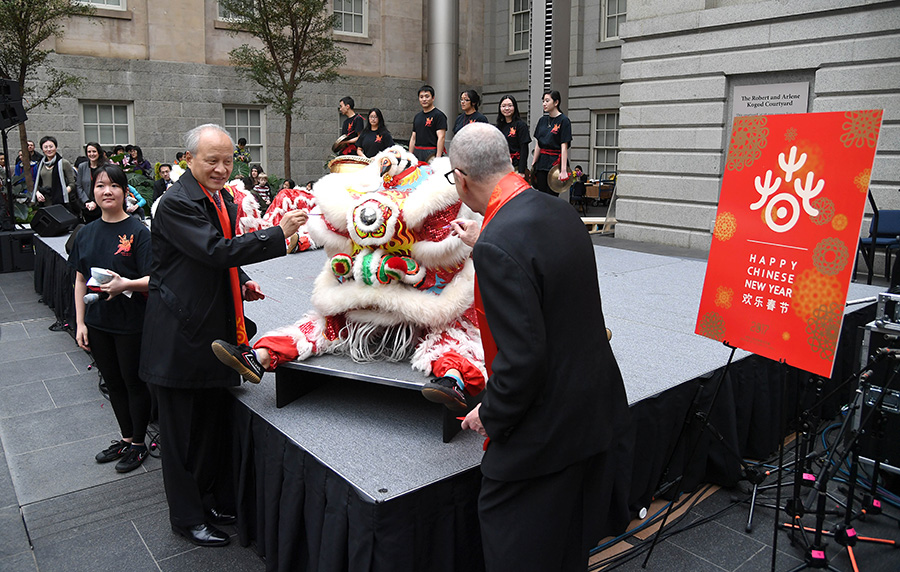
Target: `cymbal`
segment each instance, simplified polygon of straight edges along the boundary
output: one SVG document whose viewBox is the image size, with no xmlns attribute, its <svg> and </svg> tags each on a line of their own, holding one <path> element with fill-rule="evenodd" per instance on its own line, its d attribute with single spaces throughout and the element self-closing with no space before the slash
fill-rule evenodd
<svg viewBox="0 0 900 572">
<path fill-rule="evenodd" d="M 348 144 L 347 140 L 353 138 L 356 134 L 351 133 L 349 134 L 341 135 L 335 142 L 332 147 L 332 151 L 335 153 L 340 153 Z"/>
<path fill-rule="evenodd" d="M 565 181 L 559 181 L 560 166 L 557 164 L 551 168 L 548 174 L 548 185 L 553 192 L 559 194 L 569 189 L 572 181 L 572 174 L 569 172 L 569 178 Z"/>
</svg>

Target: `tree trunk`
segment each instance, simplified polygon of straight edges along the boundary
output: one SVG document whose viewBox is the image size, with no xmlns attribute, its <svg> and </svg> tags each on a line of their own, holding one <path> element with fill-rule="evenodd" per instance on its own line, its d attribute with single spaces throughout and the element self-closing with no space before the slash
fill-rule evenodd
<svg viewBox="0 0 900 572">
<path fill-rule="evenodd" d="M 34 182 L 30 165 L 30 155 L 28 149 L 28 138 L 25 123 L 22 123 L 18 125 L 19 131 L 20 146 L 22 153 L 22 165 L 26 183 L 26 188 L 29 194 L 30 194 L 34 187 Z M 8 156 L 7 160 L 8 164 L 15 165 L 15 159 L 10 163 L 10 159 Z"/>
<path fill-rule="evenodd" d="M 292 178 L 291 171 L 291 144 L 290 146 L 292 127 L 292 113 L 288 112 L 285 116 L 285 128 L 284 151 L 284 161 L 285 165 L 284 170 L 284 178 L 288 179 Z"/>
</svg>

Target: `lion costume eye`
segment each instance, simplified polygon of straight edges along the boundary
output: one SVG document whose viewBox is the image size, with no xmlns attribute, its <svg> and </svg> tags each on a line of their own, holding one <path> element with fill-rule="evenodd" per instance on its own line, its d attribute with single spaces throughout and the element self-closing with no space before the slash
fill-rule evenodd
<svg viewBox="0 0 900 572">
<path fill-rule="evenodd" d="M 352 226 L 358 238 L 356 242 L 366 246 L 380 245 L 390 240 L 393 231 L 392 227 L 396 220 L 395 211 L 384 199 L 371 198 L 360 203 L 353 210 Z"/>
</svg>

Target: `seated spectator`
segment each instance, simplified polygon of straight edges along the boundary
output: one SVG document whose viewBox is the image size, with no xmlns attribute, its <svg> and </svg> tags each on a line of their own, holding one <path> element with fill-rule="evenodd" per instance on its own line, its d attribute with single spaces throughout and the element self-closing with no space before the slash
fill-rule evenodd
<svg viewBox="0 0 900 572">
<path fill-rule="evenodd" d="M 143 196 L 133 187 L 133 186 L 129 185 L 127 186 L 126 205 L 125 211 L 139 220 L 143 220 L 145 218 L 145 214 L 143 208 L 147 203 Z"/>
<path fill-rule="evenodd" d="M 146 178 L 152 178 L 153 174 L 153 169 L 150 163 L 143 157 L 142 150 L 140 146 L 135 145 L 130 148 L 129 154 L 130 158 L 128 162 L 128 167 L 125 171 L 134 172 L 141 172 Z"/>
<path fill-rule="evenodd" d="M 159 170 L 160 178 L 154 182 L 152 201 L 154 204 L 158 200 L 173 183 L 170 176 L 172 166 L 168 164 L 161 164 Z"/>
<path fill-rule="evenodd" d="M 241 162 L 239 163 L 249 164 L 251 161 L 251 155 L 250 150 L 246 148 L 247 140 L 243 137 L 238 139 L 236 148 L 234 152 L 234 162 L 236 163 Z"/>
<path fill-rule="evenodd" d="M 30 164 L 32 171 L 32 180 L 37 179 L 37 167 L 40 161 L 43 157 L 40 153 L 35 151 L 34 141 L 28 140 L 27 147 L 31 154 Z M 14 169 L 14 177 L 20 176 L 24 173 L 24 169 L 22 167 L 22 151 L 19 150 Z"/>
<path fill-rule="evenodd" d="M 249 175 L 243 177 L 242 180 L 245 190 L 250 191 L 256 186 L 259 174 L 263 172 L 262 168 L 258 164 L 254 164 L 250 166 L 250 170 Z"/>
<path fill-rule="evenodd" d="M 114 146 L 112 151 L 108 158 L 111 163 L 121 166 L 125 166 L 127 163 L 129 158 L 126 153 L 124 146 L 120 145 Z"/>
<path fill-rule="evenodd" d="M 294 189 L 296 186 L 295 180 L 291 179 L 285 179 L 282 184 L 281 189 Z"/>
<path fill-rule="evenodd" d="M 251 191 L 258 201 L 261 212 L 265 212 L 271 203 L 272 197 L 268 181 L 268 176 L 264 173 L 260 173 L 257 179 L 257 183 Z"/>
</svg>

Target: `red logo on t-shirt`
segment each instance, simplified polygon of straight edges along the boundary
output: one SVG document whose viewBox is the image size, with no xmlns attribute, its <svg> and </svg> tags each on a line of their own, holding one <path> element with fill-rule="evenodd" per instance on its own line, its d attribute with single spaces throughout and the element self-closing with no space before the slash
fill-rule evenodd
<svg viewBox="0 0 900 572">
<path fill-rule="evenodd" d="M 557 134 L 559 131 L 561 124 L 553 124 L 553 125 L 550 131 L 554 134 Z"/>
<path fill-rule="evenodd" d="M 375 141 L 377 143 L 381 142 L 382 141 L 382 137 L 381 135 L 377 135 Z"/>
<path fill-rule="evenodd" d="M 119 245 L 117 250 L 114 255 L 122 254 L 124 256 L 130 256 L 131 252 L 131 248 L 134 240 L 134 236 L 133 233 L 129 239 L 126 235 L 119 235 Z"/>
<path fill-rule="evenodd" d="M 432 124 L 433 118 L 429 117 L 430 118 L 426 118 L 426 122 L 425 123 L 426 127 L 430 127 Z"/>
<path fill-rule="evenodd" d="M 509 129 L 508 137 L 515 137 L 516 135 L 516 128 L 514 127 Z"/>
</svg>

